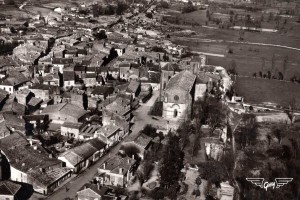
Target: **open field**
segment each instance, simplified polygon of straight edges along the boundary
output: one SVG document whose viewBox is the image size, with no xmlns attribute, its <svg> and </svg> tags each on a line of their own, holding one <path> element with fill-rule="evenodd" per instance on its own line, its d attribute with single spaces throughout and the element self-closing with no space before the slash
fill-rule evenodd
<svg viewBox="0 0 300 200">
<path fill-rule="evenodd" d="M 289 81 L 291 77 L 295 75 L 300 78 L 300 69 L 299 65 L 300 61 L 300 56 L 299 58 L 300 51 L 276 47 L 263 46 L 247 44 L 243 44 L 223 42 L 206 42 L 200 41 L 196 39 L 188 40 L 184 39 L 176 38 L 175 43 L 188 46 L 191 50 L 196 51 L 212 53 L 221 54 L 225 55 L 225 58 L 214 57 L 208 56 L 208 64 L 216 65 L 220 65 L 228 69 L 231 68 L 231 64 L 234 59 L 237 66 L 236 71 L 241 75 L 252 76 L 253 73 L 261 71 L 265 74 L 269 69 L 273 73 L 277 75 L 279 71 L 283 73 L 283 61 L 286 56 L 288 56 L 288 61 L 286 66 L 285 79 Z M 274 64 L 273 71 L 271 70 L 272 66 L 272 58 L 274 54 Z M 228 53 L 230 49 L 232 53 Z M 263 66 L 263 62 L 265 63 Z"/>
<path fill-rule="evenodd" d="M 6 15 L 10 15 L 15 16 L 26 18 L 31 17 L 26 11 L 18 9 L 18 8 L 14 6 L 0 5 L 0 14 Z"/>
<path fill-rule="evenodd" d="M 237 77 L 235 86 L 237 94 L 244 97 L 246 102 L 257 104 L 260 104 L 264 102 L 269 102 L 278 104 L 284 106 L 288 106 L 289 102 L 294 98 L 295 98 L 297 105 L 300 106 L 300 84 L 296 84 L 294 83 L 275 80 L 263 79 L 257 78 L 253 78 Z"/>
</svg>

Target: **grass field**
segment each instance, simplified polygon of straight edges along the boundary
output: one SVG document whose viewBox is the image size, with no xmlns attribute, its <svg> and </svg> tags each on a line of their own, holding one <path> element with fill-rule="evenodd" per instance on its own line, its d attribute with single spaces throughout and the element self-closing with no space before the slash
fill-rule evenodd
<svg viewBox="0 0 300 200">
<path fill-rule="evenodd" d="M 254 72 L 259 73 L 257 72 L 261 71 L 265 73 L 272 68 L 272 58 L 274 54 L 274 67 L 272 73 L 277 75 L 279 71 L 283 73 L 283 61 L 286 56 L 288 56 L 288 60 L 286 69 L 285 78 L 286 80 L 290 80 L 291 77 L 295 75 L 300 78 L 300 69 L 299 65 L 300 61 L 299 51 L 294 50 L 275 47 L 262 46 L 245 44 L 237 44 L 225 42 L 197 42 L 197 39 L 193 40 L 182 40 L 177 38 L 173 41 L 178 44 L 189 46 L 190 49 L 196 51 L 212 53 L 221 54 L 225 55 L 224 58 L 208 56 L 208 64 L 216 65 L 220 65 L 226 68 L 231 68 L 231 64 L 233 60 L 235 61 L 237 66 L 236 71 L 241 75 L 251 76 Z M 229 49 L 231 49 L 233 53 L 228 53 Z M 263 59 L 265 63 L 263 68 Z"/>
<path fill-rule="evenodd" d="M 278 104 L 284 106 L 288 106 L 294 97 L 299 108 L 300 104 L 300 84 L 295 84 L 290 82 L 286 82 L 274 80 L 264 79 L 245 78 L 237 77 L 235 86 L 237 94 L 244 97 L 246 102 L 257 104 L 260 104 L 264 102 L 269 102 Z"/>
</svg>

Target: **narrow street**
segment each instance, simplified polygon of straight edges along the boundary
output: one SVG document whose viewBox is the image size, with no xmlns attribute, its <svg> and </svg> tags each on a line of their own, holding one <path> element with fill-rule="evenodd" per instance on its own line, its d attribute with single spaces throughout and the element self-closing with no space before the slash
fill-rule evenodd
<svg viewBox="0 0 300 200">
<path fill-rule="evenodd" d="M 101 158 L 93 165 L 67 183 L 66 185 L 61 187 L 51 195 L 44 198 L 50 200 L 62 200 L 68 197 L 73 199 L 76 195 L 76 192 L 86 183 L 90 181 L 95 176 L 97 172 L 97 168 L 103 164 L 107 160 L 114 155 L 117 154 L 123 142 L 131 141 L 135 139 L 139 134 L 139 132 L 143 129 L 146 124 L 154 122 L 159 123 L 151 118 L 151 116 L 148 116 L 148 112 L 158 96 L 159 92 L 158 91 L 154 91 L 153 95 L 149 101 L 145 104 L 141 104 L 139 108 L 134 112 L 135 120 L 135 124 L 133 125 L 131 134 L 124 139 L 124 140 L 114 147 L 105 155 Z M 36 194 L 34 194 L 32 199 L 39 199 L 35 198 Z M 68 191 L 66 191 L 66 186 L 68 186 Z"/>
</svg>

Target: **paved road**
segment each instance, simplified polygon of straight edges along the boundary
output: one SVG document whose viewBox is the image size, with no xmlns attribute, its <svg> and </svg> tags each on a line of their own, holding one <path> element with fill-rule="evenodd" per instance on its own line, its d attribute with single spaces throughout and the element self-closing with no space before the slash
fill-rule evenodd
<svg viewBox="0 0 300 200">
<path fill-rule="evenodd" d="M 67 186 L 69 188 L 68 192 L 64 186 L 56 191 L 50 196 L 45 199 L 52 200 L 62 200 L 68 197 L 73 198 L 75 197 L 77 191 L 86 183 L 93 179 L 93 178 L 97 172 L 97 168 L 100 166 L 108 159 L 112 156 L 118 153 L 119 150 L 123 142 L 131 141 L 135 139 L 139 134 L 140 130 L 142 130 L 147 123 L 153 123 L 157 122 L 151 118 L 148 114 L 150 107 L 154 104 L 155 100 L 158 96 L 158 92 L 154 92 L 154 93 L 152 97 L 148 102 L 150 103 L 143 104 L 134 112 L 135 118 L 135 124 L 133 125 L 131 134 L 128 136 L 120 143 L 111 149 L 110 152 L 105 155 L 93 165 L 91 166 L 79 175 L 71 180 L 67 185 Z"/>
</svg>

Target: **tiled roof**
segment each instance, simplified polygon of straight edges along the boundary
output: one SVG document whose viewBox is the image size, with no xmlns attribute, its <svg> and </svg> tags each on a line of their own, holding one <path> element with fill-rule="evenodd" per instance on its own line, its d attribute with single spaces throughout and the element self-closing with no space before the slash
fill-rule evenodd
<svg viewBox="0 0 300 200">
<path fill-rule="evenodd" d="M 88 158 L 94 154 L 96 152 L 104 148 L 107 145 L 100 140 L 96 138 L 80 145 L 63 153 L 62 153 L 60 157 L 65 157 L 65 159 L 69 161 L 73 166 L 75 166 L 83 160 L 87 159 Z"/>
<path fill-rule="evenodd" d="M 71 116 L 75 118 L 79 118 L 88 113 L 89 112 L 75 105 L 68 103 L 59 103 L 61 104 L 56 104 L 47 106 L 42 112 L 44 114 L 52 113 L 61 112 L 67 115 Z"/>
<path fill-rule="evenodd" d="M 108 137 L 112 134 L 119 130 L 121 128 L 115 125 L 107 125 L 105 126 L 104 126 L 97 130 L 96 135 L 102 135 L 106 137 Z"/>
<path fill-rule="evenodd" d="M 14 183 L 10 181 L 0 181 L 0 194 L 3 195 L 14 195 L 21 189 L 21 185 L 19 184 Z"/>
<path fill-rule="evenodd" d="M 98 86 L 96 86 L 96 87 L 92 92 L 91 94 L 96 95 L 105 95 L 112 94 L 114 91 L 114 87 Z"/>
<path fill-rule="evenodd" d="M 121 158 L 123 157 L 116 156 L 112 157 L 112 158 L 105 162 L 105 170 L 110 170 L 112 172 L 119 173 L 119 168 L 122 168 L 124 174 L 127 173 L 128 169 L 129 171 L 130 169 L 135 162 L 135 160 L 131 158 L 127 157 Z M 101 165 L 101 169 L 103 169 L 104 165 Z"/>
<path fill-rule="evenodd" d="M 173 76 L 169 81 L 166 87 L 166 90 L 177 89 L 179 88 L 185 91 L 189 91 L 192 89 L 193 85 L 195 82 L 196 76 L 190 72 L 188 71 L 183 71 Z"/>
<path fill-rule="evenodd" d="M 144 148 L 146 148 L 148 145 L 152 140 L 152 138 L 144 134 L 141 134 L 141 135 L 137 137 L 134 141 L 134 143 L 135 143 Z"/>
<path fill-rule="evenodd" d="M 133 93 L 135 93 L 138 89 L 141 83 L 137 81 L 131 81 L 128 86 L 126 90 L 126 92 Z"/>
</svg>

